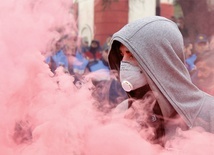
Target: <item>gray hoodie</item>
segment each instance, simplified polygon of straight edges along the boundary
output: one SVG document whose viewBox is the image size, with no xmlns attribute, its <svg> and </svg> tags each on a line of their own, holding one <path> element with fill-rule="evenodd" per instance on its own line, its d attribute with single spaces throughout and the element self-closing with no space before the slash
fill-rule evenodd
<svg viewBox="0 0 214 155">
<path fill-rule="evenodd" d="M 121 43 L 126 46 L 138 62 L 141 68 L 146 75 L 150 87 L 153 91 L 158 93 L 157 99 L 164 118 L 171 118 L 174 112 L 176 111 L 185 123 L 188 128 L 199 126 L 204 128 L 206 131 L 214 133 L 214 97 L 207 94 L 197 88 L 191 81 L 189 73 L 184 64 L 183 39 L 181 34 L 176 24 L 173 22 L 163 17 L 153 16 L 137 20 L 126 25 L 112 36 L 108 59 L 110 67 L 119 71 L 120 67 L 120 62 L 122 59 L 119 49 Z M 170 131 L 170 127 L 165 126 L 166 130 Z"/>
</svg>

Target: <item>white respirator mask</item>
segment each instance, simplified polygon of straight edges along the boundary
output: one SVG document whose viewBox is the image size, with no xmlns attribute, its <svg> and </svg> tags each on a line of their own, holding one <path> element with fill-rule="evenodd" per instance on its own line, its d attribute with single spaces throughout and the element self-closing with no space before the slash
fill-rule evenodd
<svg viewBox="0 0 214 155">
<path fill-rule="evenodd" d="M 122 87 L 126 92 L 129 92 L 136 89 L 141 87 L 147 84 L 147 81 L 145 76 L 141 69 L 136 65 L 134 65 L 128 62 L 121 61 L 120 68 L 120 79 Z"/>
</svg>

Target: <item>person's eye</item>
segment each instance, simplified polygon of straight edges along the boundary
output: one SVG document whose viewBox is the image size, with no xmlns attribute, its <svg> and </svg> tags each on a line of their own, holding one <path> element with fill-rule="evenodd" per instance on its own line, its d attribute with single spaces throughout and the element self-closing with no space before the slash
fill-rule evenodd
<svg viewBox="0 0 214 155">
<path fill-rule="evenodd" d="M 134 58 L 133 55 L 130 55 L 129 58 L 132 59 Z"/>
<path fill-rule="evenodd" d="M 119 51 L 120 54 L 123 58 L 124 54 L 120 49 Z"/>
</svg>

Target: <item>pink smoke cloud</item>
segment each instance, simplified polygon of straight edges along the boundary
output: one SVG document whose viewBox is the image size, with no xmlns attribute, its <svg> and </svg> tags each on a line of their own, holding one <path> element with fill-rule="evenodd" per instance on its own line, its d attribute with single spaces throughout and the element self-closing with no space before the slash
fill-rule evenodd
<svg viewBox="0 0 214 155">
<path fill-rule="evenodd" d="M 1 57 L 0 66 L 2 67 L 0 71 L 0 79 L 1 83 L 0 90 L 0 114 L 1 118 L 0 125 L 0 154 L 5 155 L 60 155 L 80 155 L 84 154 L 89 155 L 117 155 L 121 154 L 125 155 L 158 154 L 175 154 L 179 152 L 187 154 L 208 154 L 213 152 L 213 135 L 208 133 L 196 130 L 190 131 L 178 131 L 178 135 L 172 140 L 167 143 L 167 148 L 164 149 L 157 145 L 151 144 L 142 138 L 135 129 L 128 125 L 131 121 L 127 121 L 121 117 L 114 117 L 103 115 L 103 113 L 96 110 L 93 104 L 95 101 L 91 96 L 90 83 L 86 83 L 79 89 L 73 85 L 73 77 L 62 72 L 60 67 L 57 71 L 57 75 L 53 76 L 47 64 L 44 63 L 44 57 L 41 53 L 49 48 L 49 43 L 53 40 L 58 38 L 60 35 L 53 30 L 58 27 L 64 27 L 67 32 L 76 32 L 76 22 L 73 17 L 69 12 L 72 2 L 67 0 L 55 0 L 51 1 L 45 0 L 22 0 L 18 1 L 12 0 L 8 0 L 0 3 L 1 10 L 0 15 L 1 22 L 0 25 L 0 49 Z M 68 26 L 72 26 L 71 30 Z"/>
</svg>

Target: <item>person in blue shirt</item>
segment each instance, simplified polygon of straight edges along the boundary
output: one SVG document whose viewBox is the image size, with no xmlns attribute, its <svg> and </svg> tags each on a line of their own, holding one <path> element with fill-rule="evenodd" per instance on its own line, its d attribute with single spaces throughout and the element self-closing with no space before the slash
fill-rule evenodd
<svg viewBox="0 0 214 155">
<path fill-rule="evenodd" d="M 64 70 L 68 70 L 68 60 L 64 52 L 65 48 L 64 50 L 63 41 L 64 37 L 63 37 L 57 41 L 55 45 L 55 50 L 56 52 L 52 55 L 47 57 L 45 61 L 49 66 L 52 72 L 54 73 L 56 69 L 60 66 L 62 66 L 66 69 Z"/>
</svg>

